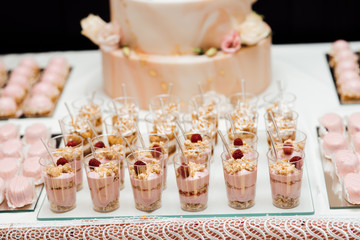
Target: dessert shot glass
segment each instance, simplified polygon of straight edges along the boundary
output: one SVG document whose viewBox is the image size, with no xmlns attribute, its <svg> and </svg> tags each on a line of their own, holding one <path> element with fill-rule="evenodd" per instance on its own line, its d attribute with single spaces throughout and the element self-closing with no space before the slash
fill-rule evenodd
<svg viewBox="0 0 360 240">
<path fill-rule="evenodd" d="M 235 111 L 232 112 L 226 115 L 225 121 L 227 133 L 228 133 L 228 137 L 231 137 L 233 132 L 245 131 L 254 133 L 255 135 L 257 134 L 258 122 L 258 113 L 254 112 L 254 113 L 245 114 L 241 113 L 241 114 Z"/>
<path fill-rule="evenodd" d="M 301 186 L 303 173 L 304 158 L 305 156 L 302 150 L 289 147 L 286 149 L 276 147 L 276 157 L 272 150 L 268 150 L 267 156 L 269 169 L 270 181 L 273 203 L 274 206 L 285 209 L 297 207 L 300 203 Z M 290 152 L 292 154 L 285 154 Z"/>
<path fill-rule="evenodd" d="M 200 94 L 192 97 L 189 102 L 188 106 L 191 113 L 196 115 L 199 117 L 197 118 L 202 118 L 207 120 L 211 122 L 215 122 L 216 126 L 216 130 L 218 128 L 219 118 L 219 113 L 218 109 L 219 105 L 221 99 L 217 96 L 208 94 Z"/>
<path fill-rule="evenodd" d="M 184 113 L 182 117 L 182 121 L 184 128 L 185 132 L 197 132 L 201 134 L 206 134 L 212 137 L 216 146 L 217 143 L 217 129 L 216 125 L 217 123 L 216 118 L 207 118 L 191 113 Z"/>
<path fill-rule="evenodd" d="M 156 134 L 160 135 L 165 136 L 168 138 L 169 155 L 172 155 L 176 150 L 176 141 L 174 135 L 174 133 L 178 133 L 176 122 L 177 117 L 176 117 L 172 115 L 170 117 L 158 116 L 154 113 L 150 113 L 145 116 L 145 120 L 148 134 Z"/>
<path fill-rule="evenodd" d="M 92 130 L 90 125 L 88 124 L 88 120 L 69 116 L 66 116 L 61 119 L 61 123 L 63 128 L 63 134 L 66 135 L 76 135 L 83 138 L 83 152 L 84 156 L 85 156 L 91 152 L 90 145 L 91 144 L 87 141 L 95 136 L 95 134 Z M 93 121 L 94 120 L 89 120 L 92 125 L 94 126 Z"/>
<path fill-rule="evenodd" d="M 86 98 L 81 98 L 74 100 L 71 104 L 74 110 L 76 115 L 80 118 L 93 120 L 93 122 L 92 123 L 98 134 L 102 134 L 102 109 L 104 104 L 104 100 L 102 98 L 96 97 L 84 97 Z"/>
<path fill-rule="evenodd" d="M 113 99 L 107 103 L 108 107 L 108 108 L 113 115 L 122 115 L 127 114 L 133 116 L 138 122 L 139 110 L 138 104 L 135 98 L 133 97 L 125 96 L 127 97 L 120 97 Z"/>
<path fill-rule="evenodd" d="M 164 169 L 163 154 L 158 151 L 148 150 L 139 150 L 132 153 L 127 157 L 127 161 L 130 179 L 132 187 L 135 204 L 135 207 L 139 210 L 147 212 L 151 212 L 161 207 L 162 190 Z"/>
<path fill-rule="evenodd" d="M 135 140 L 137 136 L 136 127 L 137 122 L 134 116 L 127 114 L 119 114 L 117 115 L 110 115 L 104 118 L 105 126 L 105 131 L 109 136 L 108 140 L 111 145 L 116 144 L 121 144 L 125 146 L 126 146 L 126 155 L 130 153 L 130 150 L 125 141 L 123 138 L 126 138 L 127 142 L 132 146 L 135 144 Z"/>
<path fill-rule="evenodd" d="M 208 158 L 212 155 L 214 148 L 214 142 L 211 136 L 194 132 L 190 133 L 186 133 L 185 135 L 180 135 L 179 138 L 181 145 L 186 156 L 190 159 L 192 159 L 198 163 L 206 162 Z"/>
<path fill-rule="evenodd" d="M 120 185 L 120 189 L 124 189 L 125 169 L 124 163 L 125 159 L 126 148 L 124 139 L 120 136 L 115 135 L 111 134 L 104 134 L 95 137 L 91 139 L 91 143 L 95 152 L 92 152 L 97 154 L 98 159 L 101 163 L 105 163 L 111 161 L 119 161 L 119 171 Z"/>
<path fill-rule="evenodd" d="M 272 92 L 265 95 L 264 95 L 263 99 L 264 103 L 268 106 L 268 108 L 275 112 L 286 112 L 291 111 L 294 109 L 296 101 L 296 95 L 292 93 L 288 92 L 284 92 L 280 94 L 279 92 Z"/>
<path fill-rule="evenodd" d="M 85 157 L 84 164 L 86 172 L 87 180 L 90 192 L 94 210 L 100 212 L 110 212 L 116 210 L 119 206 L 120 182 L 120 154 L 115 157 L 118 160 L 113 160 L 109 161 L 103 158 L 104 156 L 103 154 L 95 153 L 91 153 Z"/>
<path fill-rule="evenodd" d="M 73 134 L 74 135 L 60 135 L 50 138 L 47 143 L 48 148 L 55 158 L 62 157 L 66 159 L 69 163 L 73 169 L 76 169 L 75 176 L 76 174 L 76 187 L 77 191 L 81 190 L 83 186 L 83 139 L 77 135 Z"/>
<path fill-rule="evenodd" d="M 168 145 L 169 141 L 167 137 L 163 135 L 155 134 L 149 134 L 147 135 L 143 135 L 142 141 L 141 139 L 137 139 L 136 138 L 134 149 L 139 150 L 150 150 L 157 151 L 163 154 L 164 169 L 163 180 L 163 189 L 167 188 L 166 187 L 167 173 L 167 165 L 169 162 L 169 149 Z M 140 138 L 140 136 L 136 137 Z"/>
<path fill-rule="evenodd" d="M 222 161 L 224 177 L 226 188 L 228 200 L 228 205 L 233 208 L 238 209 L 246 209 L 251 207 L 255 204 L 256 186 L 257 175 L 258 157 L 259 155 L 257 151 L 254 152 L 251 157 L 248 157 L 234 154 L 230 159 L 226 151 L 221 154 Z"/>
<path fill-rule="evenodd" d="M 76 161 L 74 161 L 75 165 L 74 168 L 64 157 L 56 156 L 45 154 L 40 157 L 39 162 L 42 167 L 42 176 L 44 183 L 48 200 L 50 204 L 50 208 L 53 212 L 58 213 L 70 211 L 76 207 L 76 177 L 75 173 L 76 169 Z"/>
<path fill-rule="evenodd" d="M 177 96 L 169 94 L 163 94 L 152 97 L 150 100 L 149 107 L 150 112 L 154 113 L 157 115 L 161 115 L 176 114 L 173 116 L 175 116 L 180 113 L 180 100 Z"/>
<path fill-rule="evenodd" d="M 245 112 L 254 113 L 257 111 L 258 98 L 255 94 L 247 92 L 244 94 L 240 92 L 241 93 L 236 93 L 229 96 L 228 98 L 234 112 L 235 111 L 239 111 L 239 110 L 245 113 Z"/>
<path fill-rule="evenodd" d="M 279 142 L 277 137 L 276 134 L 272 136 L 276 145 L 276 146 L 280 147 L 285 146 L 293 146 L 296 150 L 296 148 L 300 149 L 304 151 L 306 145 L 307 135 L 302 131 L 295 129 L 285 129 L 281 132 L 280 136 L 281 140 Z M 268 144 L 270 147 L 270 140 L 268 135 L 267 138 Z"/>
<path fill-rule="evenodd" d="M 207 208 L 209 187 L 210 169 L 210 158 L 209 154 L 206 160 L 207 161 L 203 161 L 203 156 L 199 156 L 199 153 L 193 151 L 191 159 L 181 153 L 177 153 L 174 157 L 174 166 L 181 207 L 183 210 L 193 212 L 201 211 Z M 195 160 L 197 155 L 200 160 Z"/>
<path fill-rule="evenodd" d="M 265 125 L 265 129 L 270 132 L 275 142 L 280 142 L 284 141 L 281 139 L 290 139 L 295 137 L 292 135 L 295 132 L 287 131 L 291 129 L 296 130 L 297 128 L 298 113 L 294 111 L 291 111 L 285 114 L 277 115 L 273 115 L 273 122 L 271 118 L 270 112 L 266 112 L 264 115 Z M 269 143 L 269 139 L 268 137 L 268 141 Z M 276 125 L 273 124 L 275 123 Z"/>
</svg>

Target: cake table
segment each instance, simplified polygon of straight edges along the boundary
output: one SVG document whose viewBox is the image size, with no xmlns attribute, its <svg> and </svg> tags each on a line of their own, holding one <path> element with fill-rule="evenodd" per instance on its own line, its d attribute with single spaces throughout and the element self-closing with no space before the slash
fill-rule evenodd
<svg viewBox="0 0 360 240">
<path fill-rule="evenodd" d="M 168 218 L 144 215 L 142 216 L 99 220 L 92 218 L 84 220 L 58 221 L 39 221 L 37 217 L 40 211 L 43 201 L 47 201 L 44 191 L 34 212 L 0 213 L 0 239 L 15 239 L 48 238 L 57 239 L 66 238 L 70 239 L 127 238 L 135 239 L 142 236 L 149 239 L 172 238 L 180 239 L 196 237 L 207 239 L 214 238 L 223 239 L 233 237 L 242 238 L 250 237 L 264 238 L 273 236 L 279 238 L 291 237 L 300 238 L 359 238 L 360 232 L 360 224 L 358 218 L 360 209 L 330 209 L 328 200 L 316 132 L 319 117 L 327 112 L 346 109 L 353 112 L 359 109 L 358 105 L 340 106 L 332 81 L 325 54 L 330 50 L 330 43 L 319 44 L 277 45 L 272 46 L 272 78 L 283 82 L 285 90 L 296 94 L 297 98 L 295 108 L 300 116 L 301 128 L 308 134 L 307 145 L 311 153 L 306 157 L 309 183 L 314 211 L 311 216 L 299 216 L 295 214 L 288 216 L 266 216 L 257 217 L 250 212 L 247 216 L 218 217 L 214 216 L 201 216 L 201 212 L 194 218 Z M 95 90 L 98 96 L 108 98 L 102 89 L 101 56 L 100 51 L 81 51 L 77 52 L 56 52 L 32 54 L 12 54 L 0 56 L 1 60 L 10 68 L 15 67 L 21 58 L 28 56 L 34 57 L 41 66 L 46 65 L 50 58 L 56 55 L 64 56 L 73 67 L 72 72 L 52 117 L 35 119 L 14 119 L 8 120 L 20 125 L 22 134 L 26 126 L 36 122 L 41 122 L 51 127 L 53 133 L 60 132 L 57 120 L 66 114 L 64 102 L 70 102 L 76 98 L 90 94 Z M 273 81 L 270 87 L 260 97 L 267 93 L 276 91 L 276 83 Z M 354 50 L 360 49 L 360 42 L 354 42 L 350 44 Z M 265 155 L 259 157 L 264 160 Z"/>
</svg>

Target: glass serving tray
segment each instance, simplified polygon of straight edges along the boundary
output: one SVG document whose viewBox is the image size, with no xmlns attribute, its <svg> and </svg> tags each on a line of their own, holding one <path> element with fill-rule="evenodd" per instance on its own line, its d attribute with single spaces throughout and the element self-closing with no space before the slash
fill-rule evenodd
<svg viewBox="0 0 360 240">
<path fill-rule="evenodd" d="M 255 204 L 252 208 L 241 210 L 237 210 L 229 207 L 227 198 L 222 166 L 220 158 L 223 148 L 222 143 L 219 141 L 215 149 L 212 161 L 210 172 L 209 199 L 207 208 L 200 212 L 187 212 L 181 209 L 180 204 L 178 190 L 176 184 L 174 167 L 170 163 L 167 167 L 168 174 L 167 179 L 167 188 L 163 191 L 162 198 L 162 207 L 150 213 L 140 211 L 135 208 L 131 186 L 127 169 L 125 169 L 125 187 L 120 193 L 120 207 L 115 211 L 108 213 L 100 213 L 93 210 L 90 194 L 84 173 L 83 189 L 77 193 L 76 208 L 71 211 L 64 213 L 55 213 L 50 210 L 47 198 L 45 197 L 37 216 L 37 220 L 62 220 L 81 219 L 106 218 L 138 216 L 185 217 L 183 218 L 204 217 L 221 217 L 244 216 L 286 215 L 309 215 L 314 214 L 314 209 L 308 177 L 307 162 L 304 168 L 301 197 L 299 206 L 292 209 L 281 209 L 273 206 L 272 201 L 266 154 L 268 148 L 265 136 L 265 131 L 259 131 L 258 136 L 259 137 L 258 150 L 260 155 L 258 166 L 257 182 Z"/>
<path fill-rule="evenodd" d="M 344 197 L 343 196 L 342 186 L 336 174 L 335 166 L 332 161 L 333 160 L 325 158 L 322 150 L 320 134 L 319 133 L 319 127 L 316 128 L 317 137 L 318 135 L 319 148 L 322 164 L 327 192 L 330 209 L 339 209 L 356 208 L 360 208 L 360 204 L 352 204 L 346 201 Z"/>
</svg>

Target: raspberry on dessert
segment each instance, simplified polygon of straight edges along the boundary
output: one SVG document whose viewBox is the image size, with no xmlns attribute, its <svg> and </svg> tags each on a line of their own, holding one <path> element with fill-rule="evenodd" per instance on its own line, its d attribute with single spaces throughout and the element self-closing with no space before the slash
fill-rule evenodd
<svg viewBox="0 0 360 240">
<path fill-rule="evenodd" d="M 96 143 L 95 146 L 97 148 L 105 148 L 105 144 L 101 141 L 100 141 Z"/>
<path fill-rule="evenodd" d="M 145 173 L 146 169 L 146 163 L 142 161 L 139 160 L 134 163 L 134 168 L 136 175 L 138 175 L 142 173 Z"/>
<path fill-rule="evenodd" d="M 291 143 L 287 142 L 283 144 L 283 151 L 285 155 L 289 155 L 293 153 L 293 145 Z"/>
<path fill-rule="evenodd" d="M 233 144 L 235 145 L 233 146 L 243 146 L 243 142 L 241 138 L 237 138 L 235 139 Z"/>
<path fill-rule="evenodd" d="M 232 155 L 233 158 L 236 159 L 240 159 L 244 156 L 242 151 L 239 149 L 238 149 L 234 151 Z"/>
<path fill-rule="evenodd" d="M 177 170 L 179 174 L 182 178 L 186 178 L 189 177 L 190 173 L 190 169 L 188 165 L 184 163 L 182 163 L 180 167 Z"/>
<path fill-rule="evenodd" d="M 93 159 L 90 159 L 89 164 L 88 162 L 89 166 L 94 167 L 99 167 L 101 163 L 100 161 L 95 158 L 91 158 Z"/>
<path fill-rule="evenodd" d="M 151 153 L 154 158 L 158 158 L 160 155 L 161 152 L 162 154 L 162 150 L 161 148 L 158 144 L 154 144 L 151 149 L 154 151 L 152 152 Z"/>
<path fill-rule="evenodd" d="M 68 147 L 74 147 L 78 145 L 76 141 L 72 140 L 70 141 L 65 145 Z"/>
<path fill-rule="evenodd" d="M 301 170 L 302 164 L 302 160 L 301 162 L 302 158 L 299 156 L 295 156 L 293 157 L 288 161 L 291 163 L 299 170 Z"/>
<path fill-rule="evenodd" d="M 197 143 L 198 141 L 202 141 L 202 138 L 200 134 L 193 134 L 191 137 L 191 142 L 193 143 Z"/>
<path fill-rule="evenodd" d="M 69 163 L 67 159 L 63 158 L 59 158 L 56 163 L 58 167 L 60 165 L 66 165 L 64 164 Z"/>
</svg>

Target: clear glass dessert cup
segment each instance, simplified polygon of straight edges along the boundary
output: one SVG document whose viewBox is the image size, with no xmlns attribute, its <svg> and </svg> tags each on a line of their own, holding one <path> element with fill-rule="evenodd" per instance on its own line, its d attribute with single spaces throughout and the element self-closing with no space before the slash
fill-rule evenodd
<svg viewBox="0 0 360 240">
<path fill-rule="evenodd" d="M 88 120 L 75 117 L 74 115 L 72 119 L 72 117 L 68 115 L 62 118 L 61 121 L 64 136 L 65 135 L 78 135 L 78 136 L 83 138 L 83 152 L 84 156 L 91 152 L 90 145 L 88 141 L 89 138 L 93 138 L 95 135 L 88 123 Z M 92 118 L 91 120 L 89 120 L 92 125 L 94 126 L 94 122 Z"/>
<path fill-rule="evenodd" d="M 229 100 L 231 105 L 232 105 L 233 110 L 240 108 L 245 108 L 251 111 L 255 112 L 257 111 L 258 97 L 258 96 L 252 93 L 246 92 L 244 94 L 240 92 L 241 93 L 236 93 L 229 96 Z"/>
<path fill-rule="evenodd" d="M 182 115 L 182 121 L 184 128 L 185 132 L 198 132 L 202 134 L 206 134 L 210 136 L 214 139 L 215 145 L 217 144 L 217 127 L 216 125 L 217 123 L 215 118 L 207 118 L 191 113 L 187 113 Z"/>
<path fill-rule="evenodd" d="M 163 181 L 163 189 L 167 188 L 166 187 L 167 173 L 167 165 L 169 162 L 169 149 L 168 145 L 169 141 L 167 137 L 165 135 L 153 134 L 146 134 L 148 135 L 143 136 L 144 145 L 143 147 L 142 142 L 139 138 L 139 135 L 135 141 L 136 143 L 134 147 L 134 149 L 139 150 L 152 150 L 161 152 L 163 155 L 164 168 Z"/>
<path fill-rule="evenodd" d="M 183 210 L 193 212 L 201 211 L 207 208 L 209 187 L 210 171 L 210 157 L 209 155 L 206 161 L 198 161 L 192 157 L 188 158 L 182 155 L 182 153 L 177 153 L 174 157 L 174 166 L 181 207 Z M 194 152 L 192 155 L 193 156 L 199 153 Z"/>
<path fill-rule="evenodd" d="M 125 146 L 126 146 L 126 154 L 127 156 L 130 152 L 129 145 L 128 147 L 124 139 L 125 137 L 127 141 L 132 147 L 135 143 L 135 140 L 137 136 L 136 128 L 137 122 L 136 118 L 134 116 L 127 114 L 121 114 L 116 115 L 110 115 L 104 118 L 105 126 L 105 132 L 109 135 L 111 135 L 108 140 L 110 145 L 117 144 L 121 144 Z"/>
<path fill-rule="evenodd" d="M 295 106 L 296 99 L 296 95 L 292 93 L 288 92 L 284 92 L 281 94 L 278 92 L 274 92 L 264 95 L 263 100 L 267 107 L 272 108 L 274 112 L 287 112 L 292 110 Z"/>
<path fill-rule="evenodd" d="M 176 114 L 180 113 L 180 100 L 177 96 L 169 94 L 162 94 L 155 96 L 150 99 L 149 108 L 150 112 L 155 113 L 158 115 L 166 115 L 175 113 Z"/>
<path fill-rule="evenodd" d="M 112 100 L 108 102 L 108 108 L 113 115 L 115 115 L 120 114 L 118 115 L 128 114 L 134 116 L 134 117 L 138 122 L 139 109 L 137 101 L 134 97 L 125 96 L 127 97 L 120 97 L 113 99 Z M 116 110 L 114 109 L 116 106 Z"/>
<path fill-rule="evenodd" d="M 119 183 L 120 189 L 124 189 L 125 169 L 124 163 L 125 159 L 125 154 L 126 150 L 125 143 L 122 137 L 117 135 L 109 134 L 104 134 L 95 137 L 91 139 L 91 143 L 95 152 L 93 152 L 101 163 L 106 163 L 112 161 L 119 162 Z"/>
<path fill-rule="evenodd" d="M 53 137 L 48 140 L 47 145 L 50 151 L 56 158 L 61 156 L 68 160 L 72 168 L 76 169 L 76 187 L 77 191 L 81 190 L 83 186 L 83 141 L 82 137 L 74 134 L 64 135 L 60 135 Z"/>
<path fill-rule="evenodd" d="M 188 132 L 184 134 L 186 135 L 180 135 L 179 138 L 182 147 L 184 151 L 188 158 L 192 158 L 192 154 L 196 153 L 193 157 L 194 157 L 195 161 L 202 162 L 206 162 L 209 157 L 211 158 L 212 154 L 214 150 L 214 141 L 212 137 L 206 134 L 203 134 L 195 132 Z"/>
<path fill-rule="evenodd" d="M 298 113 L 294 111 L 290 111 L 284 115 L 273 115 L 274 119 L 274 122 L 271 119 L 270 113 L 266 112 L 264 115 L 265 125 L 265 129 L 271 133 L 273 138 L 275 142 L 283 142 L 286 140 L 290 139 L 294 139 L 296 135 L 296 132 L 288 130 L 296 130 L 297 128 Z M 278 129 L 279 135 L 279 137 L 277 133 L 276 128 Z M 268 143 L 270 143 L 270 140 L 268 136 Z M 275 128 L 274 123 L 275 122 L 276 126 Z"/>
<path fill-rule="evenodd" d="M 208 121 L 215 122 L 216 126 L 216 130 L 218 126 L 219 114 L 219 110 L 218 112 L 219 104 L 221 99 L 217 96 L 209 94 L 200 94 L 193 96 L 190 100 L 189 105 L 189 109 L 191 113 L 198 115 L 198 117 L 204 118 L 208 120 Z"/>
<path fill-rule="evenodd" d="M 251 132 L 245 131 L 237 131 L 235 132 L 231 132 L 225 135 L 225 139 L 226 139 L 228 145 L 231 149 L 236 148 L 245 149 L 245 148 L 250 150 L 251 149 L 255 150 L 257 149 L 258 139 L 257 135 Z M 223 147 L 224 151 L 226 151 L 225 146 L 224 144 Z"/>
<path fill-rule="evenodd" d="M 146 128 L 147 126 L 147 132 L 150 134 L 155 134 L 162 135 L 167 137 L 169 141 L 168 143 L 169 153 L 170 157 L 176 150 L 176 143 L 174 135 L 174 133 L 178 133 L 177 124 L 176 126 L 176 121 L 178 117 L 172 114 L 167 117 L 161 116 L 160 117 L 154 113 L 150 113 L 145 116 Z"/>
<path fill-rule="evenodd" d="M 93 118 L 94 120 L 94 128 L 97 129 L 99 135 L 100 134 L 102 133 L 102 109 L 104 105 L 104 100 L 101 98 L 95 96 L 95 97 L 88 96 L 88 97 L 76 99 L 71 104 L 75 112 L 75 115 L 80 116 L 78 117 Z"/>
<path fill-rule="evenodd" d="M 45 154 L 40 157 L 39 162 L 42 167 L 42 176 L 44 183 L 48 200 L 50 204 L 50 208 L 53 212 L 58 213 L 66 212 L 71 210 L 76 207 L 76 178 L 75 174 L 76 166 L 76 160 L 74 169 L 68 162 L 63 165 L 64 161 L 60 157 L 56 157 L 52 155 Z"/>
<path fill-rule="evenodd" d="M 300 203 L 301 186 L 302 180 L 304 160 L 304 152 L 299 149 L 295 149 L 292 147 L 287 147 L 286 149 L 277 147 L 276 152 L 277 158 L 271 149 L 268 151 L 267 156 L 269 169 L 270 181 L 273 203 L 273 205 L 279 208 L 287 209 L 297 207 Z"/>
<path fill-rule="evenodd" d="M 251 132 L 255 134 L 256 135 L 257 134 L 258 122 L 258 113 L 256 112 L 247 114 L 238 114 L 238 113 L 234 111 L 228 114 L 227 113 L 225 120 L 226 128 L 228 135 L 229 139 L 232 140 L 232 134 L 230 133 L 242 131 Z"/>
<path fill-rule="evenodd" d="M 223 152 L 221 156 L 223 167 L 224 178 L 225 182 L 228 200 L 228 205 L 233 208 L 238 209 L 246 209 L 252 207 L 255 203 L 256 187 L 258 159 L 259 153 L 255 151 L 251 158 L 243 156 L 243 157 L 239 159 L 229 158 L 228 152 Z"/>
<path fill-rule="evenodd" d="M 113 160 L 109 161 L 99 158 L 103 156 L 96 153 L 91 153 L 85 157 L 84 165 L 86 172 L 87 180 L 90 192 L 94 210 L 100 212 L 110 212 L 115 210 L 119 208 L 120 183 L 120 157 L 118 157 L 119 160 Z"/>
<path fill-rule="evenodd" d="M 132 187 L 135 204 L 136 209 L 147 212 L 151 212 L 161 207 L 162 190 L 164 169 L 164 161 L 163 154 L 158 151 L 148 150 L 138 150 L 131 154 L 127 157 L 127 161 L 130 179 Z"/>
</svg>

